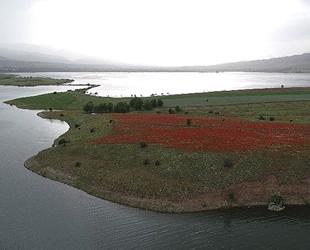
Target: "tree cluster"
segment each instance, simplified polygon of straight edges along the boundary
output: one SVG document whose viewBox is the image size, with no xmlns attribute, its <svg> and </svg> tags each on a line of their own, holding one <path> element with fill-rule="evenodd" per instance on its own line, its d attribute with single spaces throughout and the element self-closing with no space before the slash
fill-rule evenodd
<svg viewBox="0 0 310 250">
<path fill-rule="evenodd" d="M 87 113 L 113 113 L 111 112 L 118 113 L 125 113 L 129 112 L 131 108 L 135 110 L 151 110 L 155 107 L 162 107 L 164 102 L 160 99 L 156 100 L 156 99 L 142 101 L 144 100 L 141 98 L 135 97 L 130 100 L 129 104 L 126 102 L 118 102 L 115 106 L 111 103 L 101 103 L 97 105 L 94 105 L 92 101 L 90 101 L 83 106 L 83 110 Z"/>
<path fill-rule="evenodd" d="M 124 113 L 129 112 L 129 105 L 125 102 L 120 102 L 115 105 L 114 105 L 111 103 L 101 103 L 97 105 L 94 105 L 92 101 L 90 101 L 83 106 L 83 110 L 87 113 L 113 113 L 111 112 L 120 113 Z"/>
<path fill-rule="evenodd" d="M 161 99 L 157 99 L 145 100 L 144 102 L 142 98 L 135 97 L 131 99 L 129 103 L 130 107 L 131 107 L 135 110 L 139 111 L 140 110 L 151 110 L 156 107 L 161 107 L 163 106 L 163 102 Z"/>
</svg>

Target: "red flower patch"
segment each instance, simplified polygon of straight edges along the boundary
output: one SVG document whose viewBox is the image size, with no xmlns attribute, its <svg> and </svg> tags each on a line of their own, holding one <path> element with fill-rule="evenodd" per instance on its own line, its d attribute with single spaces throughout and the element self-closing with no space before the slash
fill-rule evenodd
<svg viewBox="0 0 310 250">
<path fill-rule="evenodd" d="M 173 115 L 151 114 L 112 114 L 115 124 L 115 129 L 114 133 L 104 138 L 95 141 L 95 143 L 139 143 L 139 141 L 145 141 L 149 143 L 156 143 L 166 147 L 196 150 L 223 151 L 246 150 L 269 150 L 281 147 L 281 150 L 293 150 L 299 147 L 310 144 L 310 126 L 276 124 L 278 123 L 245 122 L 235 118 L 227 118 L 223 120 L 219 117 Z M 191 126 L 187 127 L 186 124 L 187 118 L 191 118 Z"/>
</svg>

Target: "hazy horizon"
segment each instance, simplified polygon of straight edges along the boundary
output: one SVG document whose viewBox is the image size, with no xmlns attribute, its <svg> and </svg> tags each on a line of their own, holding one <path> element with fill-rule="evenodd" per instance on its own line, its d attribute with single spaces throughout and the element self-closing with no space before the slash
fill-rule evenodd
<svg viewBox="0 0 310 250">
<path fill-rule="evenodd" d="M 211 1 L 196 0 L 192 1 L 151 1 L 135 0 L 131 1 L 119 0 L 110 1 L 106 0 L 92 0 L 86 1 L 74 0 L 2 0 L 0 4 L 0 28 L 2 44 L 33 44 L 52 47 L 56 50 L 65 50 L 74 51 L 82 55 L 98 57 L 117 62 L 150 65 L 175 66 L 192 65 L 211 65 L 223 63 L 249 60 L 266 59 L 273 57 L 287 56 L 309 52 L 310 44 L 310 1 L 304 0 L 273 1 L 261 0 L 249 1 L 243 0 L 231 1 L 227 0 Z"/>
</svg>

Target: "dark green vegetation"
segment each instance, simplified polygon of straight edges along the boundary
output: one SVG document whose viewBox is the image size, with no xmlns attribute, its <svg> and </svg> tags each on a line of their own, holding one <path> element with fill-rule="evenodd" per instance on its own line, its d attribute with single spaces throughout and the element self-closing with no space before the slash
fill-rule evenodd
<svg viewBox="0 0 310 250">
<path fill-rule="evenodd" d="M 160 99 L 148 99 L 142 100 L 144 99 L 140 98 L 135 97 L 135 98 L 130 99 L 129 104 L 125 101 L 121 101 L 116 103 L 115 106 L 112 102 L 106 103 L 100 103 L 96 105 L 92 102 L 94 101 L 89 101 L 83 106 L 83 110 L 87 113 L 127 113 L 133 110 L 137 111 L 146 110 L 150 111 L 157 107 L 162 107 L 164 102 Z"/>
<path fill-rule="evenodd" d="M 156 144 L 150 144 L 142 141 L 136 144 L 94 144 L 95 140 L 112 134 L 117 126 L 108 114 L 91 115 L 83 111 L 83 106 L 91 101 L 95 106 L 101 103 L 130 103 L 131 98 L 110 98 L 96 97 L 85 95 L 83 90 L 61 93 L 54 93 L 33 97 L 19 99 L 7 102 L 22 108 L 62 110 L 60 111 L 45 112 L 41 115 L 47 118 L 65 120 L 70 126 L 70 130 L 55 141 L 54 146 L 41 152 L 26 163 L 28 168 L 46 177 L 60 181 L 84 190 L 89 193 L 112 201 L 142 208 L 160 211 L 193 211 L 214 208 L 213 201 L 208 194 L 247 182 L 261 182 L 269 176 L 275 176 L 280 186 L 299 185 L 306 182 L 310 175 L 310 164 L 309 145 L 302 151 L 242 151 L 224 152 L 192 151 L 162 147 Z M 164 105 L 153 110 L 136 110 L 131 106 L 132 112 L 167 113 L 169 109 L 179 106 L 179 114 L 195 114 L 207 116 L 220 116 L 224 119 L 235 117 L 248 121 L 268 123 L 272 122 L 310 125 L 310 89 L 278 89 L 273 90 L 239 91 L 195 94 L 172 96 L 161 96 Z M 220 204 L 231 203 L 236 206 L 242 206 L 253 200 L 246 200 L 238 191 L 220 192 Z M 270 195 L 266 198 L 262 195 L 254 198 L 262 204 L 267 203 Z M 192 127 L 187 115 L 184 115 L 184 127 Z M 226 105 L 228 98 L 234 105 Z M 270 121 L 268 117 L 274 117 L 275 121 Z M 143 98 L 143 101 L 150 100 L 152 98 Z M 304 201 L 310 197 L 303 196 Z M 259 119 L 266 116 L 265 120 Z M 245 98 L 248 102 L 244 103 Z"/>
<path fill-rule="evenodd" d="M 0 74 L 0 85 L 4 85 L 21 86 L 29 86 L 48 85 L 59 85 L 72 82 L 75 80 L 67 79 L 55 79 L 51 78 L 35 77 L 19 77 L 15 75 L 11 74 Z"/>
</svg>

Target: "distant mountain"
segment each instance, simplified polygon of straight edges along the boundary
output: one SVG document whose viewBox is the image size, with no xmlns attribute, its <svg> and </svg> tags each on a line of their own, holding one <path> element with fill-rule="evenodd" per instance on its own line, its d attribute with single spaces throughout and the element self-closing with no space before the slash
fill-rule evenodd
<svg viewBox="0 0 310 250">
<path fill-rule="evenodd" d="M 232 71 L 255 72 L 271 72 L 294 73 L 310 73 L 310 53 L 304 53 L 306 54 L 283 57 L 268 59 L 259 60 L 251 61 L 245 61 L 208 66 L 200 66 L 186 67 L 182 67 L 183 70 L 196 71 L 205 71 L 209 72 L 220 71 Z"/>
<path fill-rule="evenodd" d="M 153 72 L 209 72 L 232 71 L 255 72 L 271 72 L 294 73 L 310 73 L 310 53 L 299 55 L 251 61 L 245 61 L 206 66 L 161 67 L 147 66 L 124 64 L 109 60 L 91 57 L 71 51 L 57 49 L 47 46 L 41 46 L 25 44 L 0 44 L 0 72 L 56 72 L 81 71 L 88 72 L 95 71 L 99 72 L 110 71 Z"/>
</svg>

